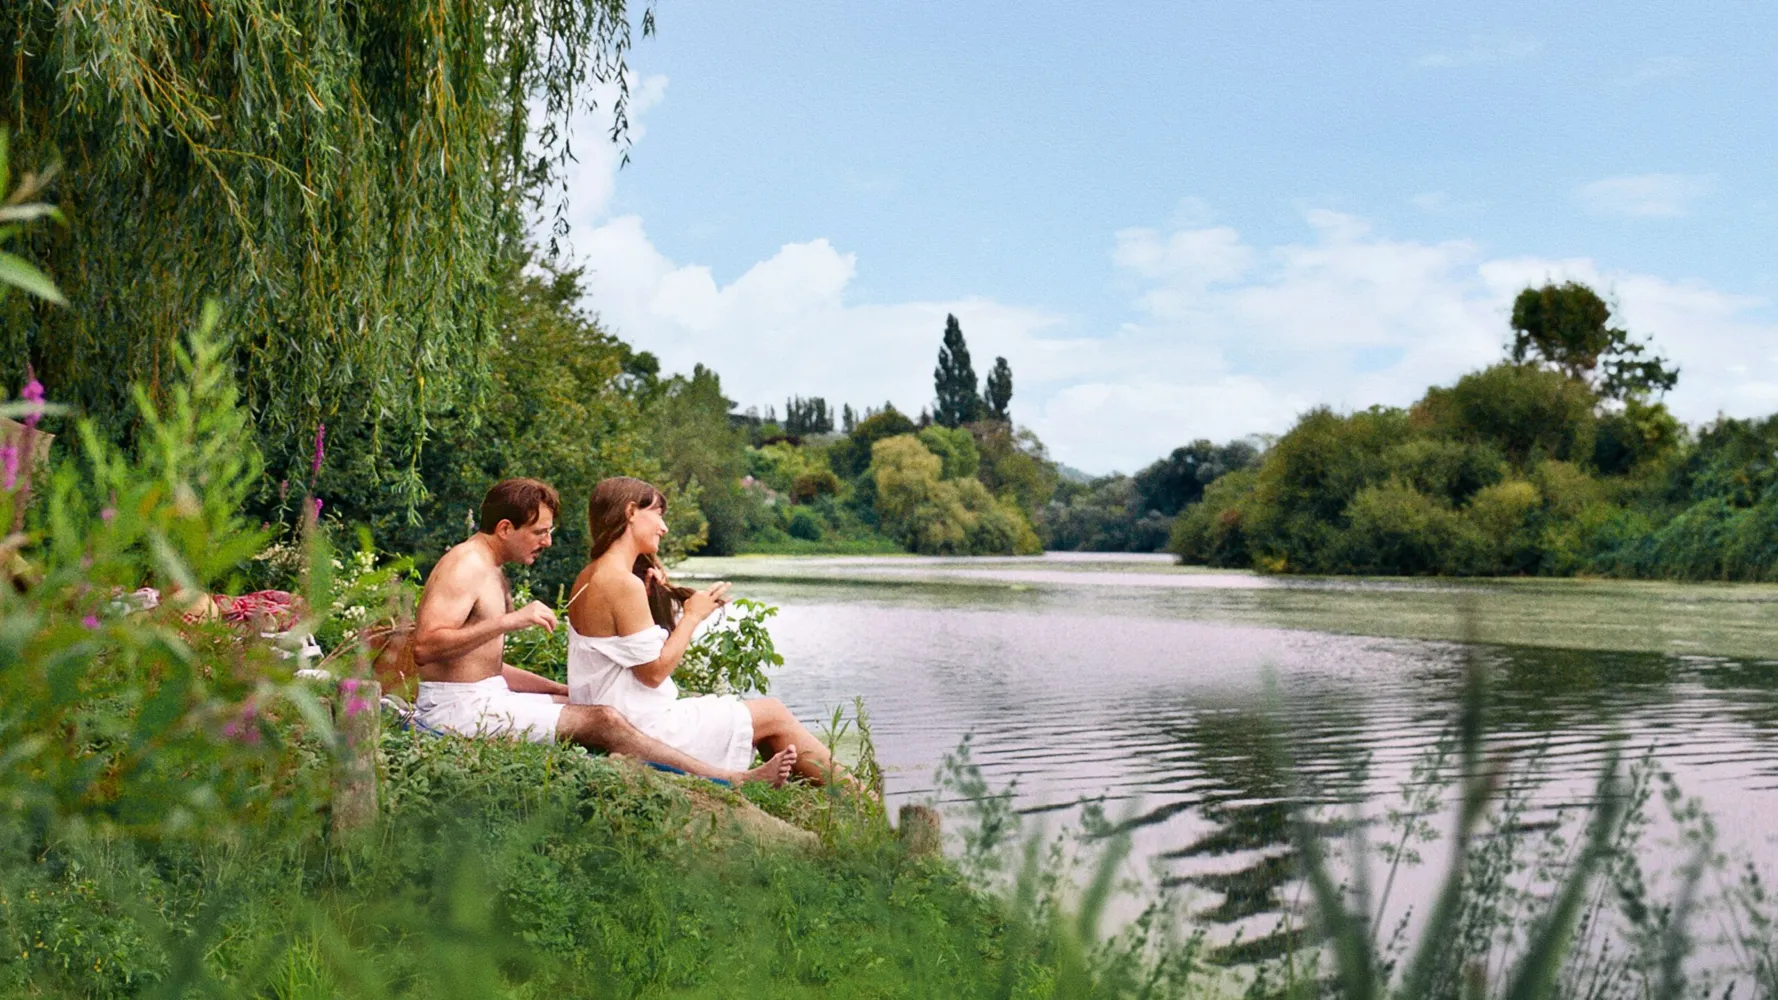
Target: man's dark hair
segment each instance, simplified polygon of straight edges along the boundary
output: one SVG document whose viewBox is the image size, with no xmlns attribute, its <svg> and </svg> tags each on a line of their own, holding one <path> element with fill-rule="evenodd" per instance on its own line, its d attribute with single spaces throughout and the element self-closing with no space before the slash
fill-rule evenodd
<svg viewBox="0 0 1778 1000">
<path fill-rule="evenodd" d="M 480 514 L 480 532 L 492 534 L 502 520 L 510 521 L 515 527 L 524 527 L 538 519 L 540 509 L 546 507 L 559 519 L 559 496 L 554 488 L 538 480 L 525 478 L 503 480 L 490 489 L 483 501 Z"/>
</svg>

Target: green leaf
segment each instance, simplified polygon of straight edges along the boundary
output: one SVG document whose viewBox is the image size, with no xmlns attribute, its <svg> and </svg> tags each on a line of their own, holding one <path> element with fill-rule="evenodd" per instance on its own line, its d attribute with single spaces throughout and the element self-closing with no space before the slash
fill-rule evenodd
<svg viewBox="0 0 1778 1000">
<path fill-rule="evenodd" d="M 15 255 L 0 252 L 0 284 L 10 285 L 59 305 L 67 305 L 67 301 L 53 282 L 37 268 Z"/>
</svg>

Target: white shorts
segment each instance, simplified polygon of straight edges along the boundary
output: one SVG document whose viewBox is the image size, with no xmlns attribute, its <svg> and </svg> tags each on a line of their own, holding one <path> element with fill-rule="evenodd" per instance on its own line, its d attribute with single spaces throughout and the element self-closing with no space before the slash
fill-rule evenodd
<svg viewBox="0 0 1778 1000">
<path fill-rule="evenodd" d="M 421 682 L 418 687 L 415 710 L 416 719 L 425 726 L 441 731 L 469 737 L 514 737 L 533 742 L 552 743 L 557 739 L 557 723 L 564 706 L 547 694 L 513 692 L 501 675 L 473 683 Z"/>
</svg>

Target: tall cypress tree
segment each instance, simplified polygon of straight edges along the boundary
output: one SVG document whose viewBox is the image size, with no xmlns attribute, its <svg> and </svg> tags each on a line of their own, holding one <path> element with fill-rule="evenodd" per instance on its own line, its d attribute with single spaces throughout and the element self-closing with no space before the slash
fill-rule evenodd
<svg viewBox="0 0 1778 1000">
<path fill-rule="evenodd" d="M 1013 391 L 1012 373 L 1005 357 L 996 357 L 996 363 L 986 380 L 985 399 L 988 418 L 1002 422 L 1010 422 L 1009 406 Z"/>
<path fill-rule="evenodd" d="M 983 405 L 978 389 L 978 382 L 959 323 L 954 315 L 948 315 L 935 373 L 935 396 L 934 419 L 942 425 L 953 428 L 981 417 Z"/>
</svg>

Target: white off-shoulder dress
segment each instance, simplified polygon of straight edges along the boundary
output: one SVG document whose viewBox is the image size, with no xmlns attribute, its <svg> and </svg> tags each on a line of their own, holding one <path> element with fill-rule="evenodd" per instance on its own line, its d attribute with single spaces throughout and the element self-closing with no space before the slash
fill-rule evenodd
<svg viewBox="0 0 1778 1000">
<path fill-rule="evenodd" d="M 736 696 L 708 695 L 681 698 L 671 677 L 653 688 L 638 679 L 631 668 L 658 660 L 669 632 L 658 625 L 627 636 L 597 637 L 580 635 L 569 623 L 568 682 L 570 703 L 608 705 L 623 714 L 631 724 L 647 735 L 712 766 L 732 770 L 746 770 L 751 764 L 754 750 L 751 717 L 745 705 Z"/>
</svg>

